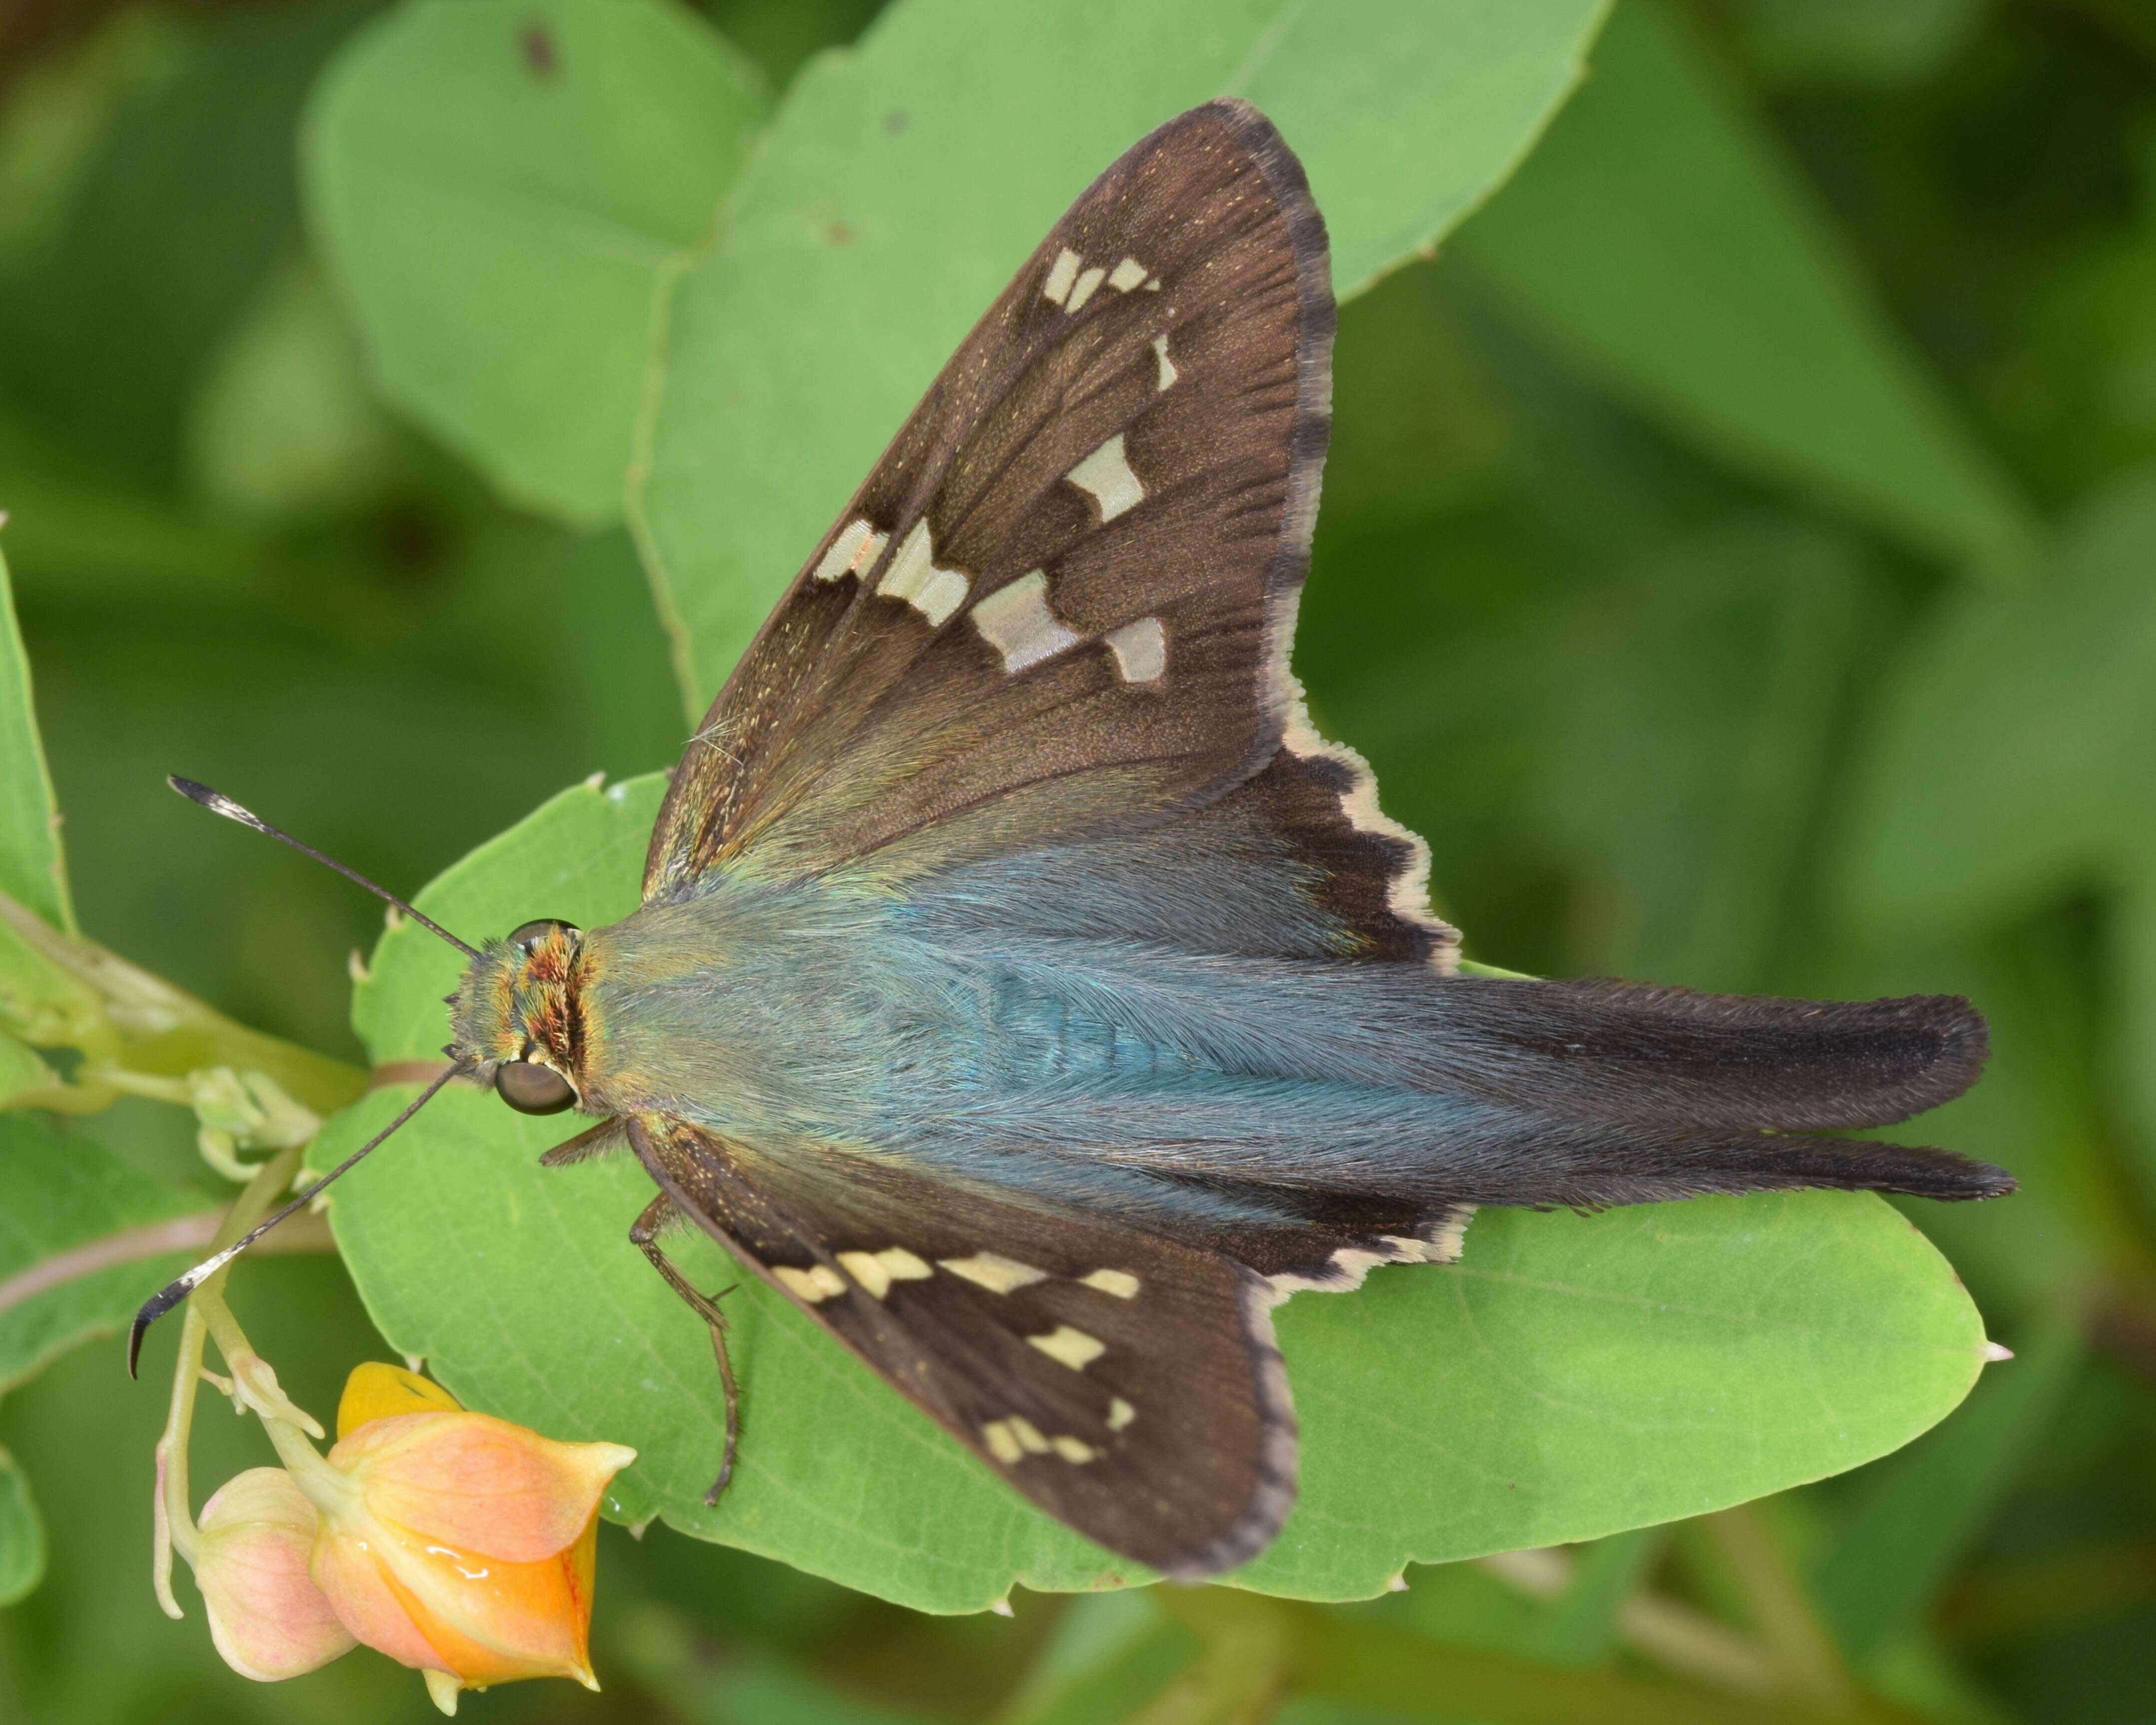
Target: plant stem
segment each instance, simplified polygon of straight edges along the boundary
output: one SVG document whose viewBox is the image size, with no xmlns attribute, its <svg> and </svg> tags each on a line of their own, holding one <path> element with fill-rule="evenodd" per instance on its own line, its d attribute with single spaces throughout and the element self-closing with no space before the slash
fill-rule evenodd
<svg viewBox="0 0 2156 1725">
<path fill-rule="evenodd" d="M 81 1113 L 109 1106 L 122 1086 L 143 1089 L 141 1080 L 178 1079 L 192 1071 L 218 1066 L 265 1076 L 287 1096 L 325 1117 L 354 1100 L 366 1088 L 367 1075 L 361 1070 L 237 1023 L 164 980 L 86 939 L 61 933 L 5 894 L 0 894 L 0 928 L 42 962 L 53 982 L 49 998 L 32 1004 L 29 1020 L 8 1025 L 12 1034 L 36 1047 L 77 1047 L 85 1056 L 74 1081 L 18 1095 L 11 1104 Z"/>
<path fill-rule="evenodd" d="M 1789 1691 L 1832 1708 L 1847 1705 L 1854 1688 L 1838 1649 L 1778 1546 L 1754 1510 L 1740 1505 L 1707 1517 L 1704 1524 L 1744 1593 L 1745 1602 Z"/>
<path fill-rule="evenodd" d="M 199 1386 L 207 1327 L 191 1302 L 185 1309 L 166 1425 L 155 1448 L 157 1490 L 153 1505 L 153 1588 L 160 1608 L 175 1620 L 184 1615 L 172 1588 L 172 1557 L 175 1548 L 192 1568 L 200 1538 L 192 1517 L 187 1462 L 193 1407 Z"/>
<path fill-rule="evenodd" d="M 161 1608 L 172 1619 L 184 1615 L 171 1588 L 172 1558 L 175 1550 L 192 1566 L 199 1534 L 192 1514 L 187 1456 L 192 1414 L 203 1375 L 203 1355 L 213 1310 L 231 1321 L 220 1296 L 229 1266 L 208 1279 L 189 1299 L 185 1310 L 167 1424 L 156 1447 L 156 1494 L 153 1502 L 153 1587 Z M 304 1146 L 294 1146 L 277 1153 L 265 1162 L 234 1201 L 209 1243 L 213 1251 L 231 1243 L 256 1223 L 290 1186 L 302 1159 Z"/>
<path fill-rule="evenodd" d="M 1168 1588 L 1158 1596 L 1164 1609 L 1201 1635 L 1201 1648 L 1197 1658 L 1151 1701 L 1129 1717 L 1125 1725 L 1261 1725 L 1271 1717 L 1286 1688 L 1296 1637 L 1285 1606 L 1255 1595 L 1238 1594 L 1226 1604 L 1222 1589 L 1194 1593 Z"/>
<path fill-rule="evenodd" d="M 206 1255 L 218 1237 L 226 1211 L 211 1209 L 192 1213 L 103 1235 L 40 1260 L 0 1282 L 0 1314 L 54 1288 L 114 1266 L 178 1251 L 198 1251 Z M 336 1249 L 325 1218 L 305 1213 L 296 1214 L 249 1250 L 266 1253 L 329 1252 Z"/>
</svg>

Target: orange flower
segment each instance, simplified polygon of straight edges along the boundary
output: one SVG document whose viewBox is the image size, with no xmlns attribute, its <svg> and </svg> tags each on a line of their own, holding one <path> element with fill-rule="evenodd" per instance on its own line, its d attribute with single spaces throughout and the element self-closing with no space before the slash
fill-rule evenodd
<svg viewBox="0 0 2156 1725">
<path fill-rule="evenodd" d="M 424 1673 L 437 1704 L 453 1712 L 457 1689 L 536 1676 L 567 1676 L 596 1689 L 588 1656 L 598 1504 L 607 1482 L 635 1455 L 621 1445 L 559 1443 L 496 1417 L 465 1411 L 436 1384 L 393 1367 L 370 1364 L 355 1370 L 338 1408 L 338 1440 L 322 1470 L 305 1469 L 300 1481 L 320 1513 L 310 1573 L 346 1629 L 360 1640 Z"/>
<path fill-rule="evenodd" d="M 216 1650 L 234 1670 L 255 1681 L 273 1681 L 315 1671 L 349 1651 L 356 1643 L 309 1574 L 310 1553 L 317 1531 L 317 1512 L 286 1472 L 262 1466 L 239 1474 L 213 1495 L 202 1512 L 193 1564 Z"/>
</svg>

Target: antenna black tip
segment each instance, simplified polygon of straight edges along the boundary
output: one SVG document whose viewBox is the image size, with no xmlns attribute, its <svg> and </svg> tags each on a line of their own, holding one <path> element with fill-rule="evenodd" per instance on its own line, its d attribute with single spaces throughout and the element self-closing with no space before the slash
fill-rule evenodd
<svg viewBox="0 0 2156 1725">
<path fill-rule="evenodd" d="M 136 1378 L 140 1352 L 146 1332 L 151 1325 L 187 1296 L 192 1288 L 190 1278 L 185 1276 L 170 1283 L 145 1301 L 134 1317 L 129 1332 L 126 1358 L 127 1372 L 131 1380 Z"/>
<path fill-rule="evenodd" d="M 223 816 L 261 831 L 270 831 L 259 818 L 227 796 L 204 784 L 177 775 L 168 775 L 167 781 L 170 788 L 191 801 Z"/>
<path fill-rule="evenodd" d="M 397 908 L 470 958 L 478 958 L 480 952 L 394 894 L 341 862 L 273 826 L 229 798 L 208 786 L 178 775 L 167 775 L 167 783 L 172 790 L 202 807 L 284 844 L 341 875 Z"/>
</svg>

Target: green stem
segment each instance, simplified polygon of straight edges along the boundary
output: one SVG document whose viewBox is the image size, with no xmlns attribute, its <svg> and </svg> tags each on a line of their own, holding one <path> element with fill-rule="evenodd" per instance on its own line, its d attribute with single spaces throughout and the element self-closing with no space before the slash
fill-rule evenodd
<svg viewBox="0 0 2156 1725">
<path fill-rule="evenodd" d="M 185 1309 L 166 1425 L 155 1448 L 157 1488 L 153 1517 L 153 1590 L 162 1611 L 175 1620 L 185 1615 L 171 1587 L 174 1550 L 193 1568 L 199 1543 L 198 1531 L 192 1517 L 187 1459 L 194 1404 L 199 1386 L 207 1329 L 200 1315 L 191 1304 Z"/>
<path fill-rule="evenodd" d="M 41 960 L 53 983 L 46 998 L 32 1005 L 28 1021 L 6 1025 L 13 1034 L 36 1047 L 70 1046 L 85 1055 L 75 1081 L 11 1098 L 11 1106 L 49 1107 L 72 1112 L 108 1105 L 121 1084 L 139 1091 L 209 1067 L 260 1074 L 315 1113 L 326 1117 L 355 1099 L 367 1087 L 365 1071 L 241 1024 L 153 974 L 84 938 L 61 933 L 5 894 L 0 894 L 0 927 Z"/>
<path fill-rule="evenodd" d="M 1150 1702 L 1130 1716 L 1124 1725 L 1261 1725 L 1272 1717 L 1289 1682 L 1295 1635 L 1284 1606 L 1260 1596 L 1240 1594 L 1225 1607 L 1214 1595 L 1170 1588 L 1157 1595 L 1164 1609 L 1201 1636 L 1199 1656 Z"/>
<path fill-rule="evenodd" d="M 172 1589 L 172 1561 L 174 1550 L 192 1567 L 200 1537 L 192 1513 L 188 1461 L 192 1414 L 203 1374 L 203 1347 L 218 1313 L 244 1348 L 244 1342 L 220 1296 L 229 1266 L 206 1280 L 188 1300 L 185 1311 L 167 1422 L 156 1448 L 157 1483 L 153 1516 L 153 1588 L 162 1609 L 175 1620 L 183 1615 Z M 232 1243 L 259 1220 L 290 1186 L 302 1159 L 304 1146 L 295 1146 L 279 1152 L 265 1162 L 234 1201 L 209 1245 L 212 1253 Z M 231 1364 L 233 1354 L 220 1335 L 220 1346 Z"/>
<path fill-rule="evenodd" d="M 1705 1518 L 1705 1526 L 1743 1591 L 1748 1609 L 1788 1689 L 1830 1707 L 1846 1706 L 1854 1686 L 1836 1646 L 1778 1546 L 1754 1510 L 1740 1505 Z"/>
</svg>

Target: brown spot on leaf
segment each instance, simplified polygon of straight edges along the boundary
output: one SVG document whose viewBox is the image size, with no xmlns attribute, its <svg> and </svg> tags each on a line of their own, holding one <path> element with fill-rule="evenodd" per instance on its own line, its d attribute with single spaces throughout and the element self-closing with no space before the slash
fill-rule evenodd
<svg viewBox="0 0 2156 1725">
<path fill-rule="evenodd" d="M 520 44 L 526 65 L 535 77 L 542 80 L 550 80 L 557 70 L 557 62 L 555 44 L 551 33 L 542 24 L 533 23 L 526 25 L 521 35 Z"/>
<path fill-rule="evenodd" d="M 847 223 L 834 222 L 828 226 L 826 237 L 829 243 L 835 246 L 850 244 L 855 237 L 853 230 Z"/>
<path fill-rule="evenodd" d="M 883 124 L 886 131 L 894 136 L 902 134 L 910 126 L 910 116 L 905 110 L 892 110 L 886 116 Z"/>
</svg>

